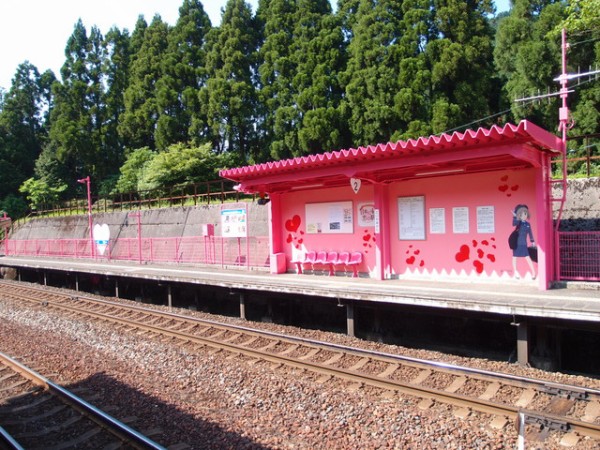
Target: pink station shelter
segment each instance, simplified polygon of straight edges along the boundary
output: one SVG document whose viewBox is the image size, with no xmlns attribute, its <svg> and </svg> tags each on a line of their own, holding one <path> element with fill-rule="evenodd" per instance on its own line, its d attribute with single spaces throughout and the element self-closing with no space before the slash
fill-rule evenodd
<svg viewBox="0 0 600 450">
<path fill-rule="evenodd" d="M 541 290 L 548 289 L 555 276 L 551 185 L 551 158 L 561 154 L 561 139 L 528 121 L 521 121 L 518 125 L 510 124 L 483 129 L 349 149 L 225 170 L 220 175 L 237 183 L 240 191 L 258 194 L 269 200 L 271 273 L 285 273 L 297 270 L 298 262 L 309 252 L 361 252 L 358 274 L 378 280 L 399 279 L 499 282 L 518 279 L 520 283 L 537 284 Z M 534 238 L 538 261 L 530 263 L 521 252 L 515 257 L 507 239 L 515 228 L 513 220 L 516 209 L 527 207 L 530 232 L 526 245 Z M 334 268 L 338 272 L 349 269 L 341 263 Z"/>
</svg>

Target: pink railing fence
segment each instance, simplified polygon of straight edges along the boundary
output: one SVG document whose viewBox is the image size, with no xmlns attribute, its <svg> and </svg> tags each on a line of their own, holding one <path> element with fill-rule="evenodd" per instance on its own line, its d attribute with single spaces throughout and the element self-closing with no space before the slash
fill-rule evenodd
<svg viewBox="0 0 600 450">
<path fill-rule="evenodd" d="M 187 263 L 246 268 L 250 269 L 269 267 L 269 241 L 267 237 L 232 238 L 191 236 L 185 237 L 151 238 L 121 238 L 115 241 L 110 241 L 102 255 L 96 245 L 93 256 L 89 239 L 55 239 L 15 240 L 9 239 L 5 241 L 5 254 L 11 256 L 36 256 L 66 258 L 94 258 L 102 260 L 116 260 L 139 261 L 145 263 Z"/>
<path fill-rule="evenodd" d="M 102 256 L 95 247 L 96 259 L 103 259 L 137 261 L 143 262 L 186 263 L 245 268 L 269 268 L 269 241 L 267 237 L 231 238 L 192 236 L 189 237 L 151 238 L 122 238 L 111 242 Z M 558 280 L 593 281 L 600 281 L 600 231 L 584 232 L 569 232 L 557 232 Z M 0 252 L 10 256 L 36 256 L 70 258 L 92 258 L 90 239 L 53 239 L 17 240 L 9 239 L 0 242 Z"/>
<path fill-rule="evenodd" d="M 600 281 L 600 231 L 581 232 L 569 231 L 569 232 L 557 232 L 558 260 L 558 279 L 563 280 Z"/>
</svg>

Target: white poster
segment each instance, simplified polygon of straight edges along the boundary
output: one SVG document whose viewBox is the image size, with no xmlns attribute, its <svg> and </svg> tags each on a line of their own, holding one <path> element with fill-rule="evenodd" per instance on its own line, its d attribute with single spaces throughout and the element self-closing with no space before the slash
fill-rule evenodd
<svg viewBox="0 0 600 450">
<path fill-rule="evenodd" d="M 352 201 L 344 201 L 342 202 L 318 203 L 305 204 L 305 209 L 307 226 L 306 231 L 308 234 L 329 233 L 353 233 L 353 205 Z"/>
<path fill-rule="evenodd" d="M 236 209 L 225 209 L 221 210 L 221 219 L 222 231 L 221 233 L 223 237 L 247 237 L 247 211 L 243 208 Z"/>
<path fill-rule="evenodd" d="M 493 206 L 478 206 L 477 209 L 477 233 L 495 233 L 495 211 Z"/>
<path fill-rule="evenodd" d="M 425 215 L 424 196 L 414 196 L 412 197 L 404 197 L 398 198 L 399 230 L 399 240 L 425 240 Z"/>
<path fill-rule="evenodd" d="M 358 225 L 362 227 L 367 227 L 374 226 L 375 216 L 375 210 L 373 202 L 366 203 L 362 203 L 358 203 L 357 207 L 358 215 Z"/>
<path fill-rule="evenodd" d="M 446 234 L 445 212 L 445 208 L 429 208 L 429 217 L 430 233 L 435 234 Z"/>
<path fill-rule="evenodd" d="M 469 211 L 468 207 L 453 207 L 453 232 L 456 234 L 469 234 Z"/>
</svg>

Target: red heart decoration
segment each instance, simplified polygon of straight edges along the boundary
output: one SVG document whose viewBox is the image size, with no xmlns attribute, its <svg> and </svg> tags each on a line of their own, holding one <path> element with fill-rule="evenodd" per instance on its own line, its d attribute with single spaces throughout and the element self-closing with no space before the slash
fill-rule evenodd
<svg viewBox="0 0 600 450">
<path fill-rule="evenodd" d="M 505 182 L 506 181 L 508 180 L 508 175 L 503 175 L 505 176 L 501 177 L 501 181 Z"/>
<path fill-rule="evenodd" d="M 414 253 L 415 255 L 419 255 L 420 254 L 420 250 L 415 250 Z"/>
<path fill-rule="evenodd" d="M 504 192 L 508 190 L 509 188 L 509 186 L 507 185 L 502 185 L 498 187 L 498 190 L 502 192 Z"/>
<path fill-rule="evenodd" d="M 512 191 L 517 191 L 519 189 L 519 185 L 513 185 L 511 188 Z"/>
<path fill-rule="evenodd" d="M 473 262 L 473 266 L 475 267 L 477 273 L 480 274 L 483 272 L 483 267 L 484 269 L 483 263 L 480 261 L 477 260 Z"/>
<path fill-rule="evenodd" d="M 288 234 L 288 236 L 286 240 L 287 243 L 291 243 L 293 239 L 291 234 Z"/>
<path fill-rule="evenodd" d="M 295 215 L 291 218 L 293 219 L 288 219 L 285 223 L 285 227 L 287 231 L 292 232 L 296 232 L 301 223 L 301 219 L 299 215 Z"/>
<path fill-rule="evenodd" d="M 407 264 L 411 265 L 415 262 L 415 258 L 416 257 L 412 256 L 408 258 L 407 257 L 406 262 Z"/>
<path fill-rule="evenodd" d="M 421 267 L 423 267 L 425 264 L 423 260 L 422 259 L 419 265 Z"/>
<path fill-rule="evenodd" d="M 470 251 L 469 247 L 466 245 L 462 245 L 459 252 L 455 254 L 456 261 L 460 263 L 465 261 L 469 259 Z"/>
<path fill-rule="evenodd" d="M 487 257 L 491 262 L 495 262 L 496 258 L 495 260 L 495 255 L 491 254 L 488 254 Z"/>
<path fill-rule="evenodd" d="M 365 241 L 369 241 L 371 239 L 371 235 L 369 234 L 367 234 L 363 236 L 363 240 Z"/>
<path fill-rule="evenodd" d="M 478 242 L 476 241 L 478 240 L 472 240 L 472 245 L 473 247 L 477 247 Z"/>
<path fill-rule="evenodd" d="M 489 242 L 486 240 L 482 240 L 481 244 L 485 246 L 489 245 Z"/>
<path fill-rule="evenodd" d="M 484 254 L 484 251 L 481 249 L 479 249 L 477 250 L 478 258 L 483 258 Z"/>
<path fill-rule="evenodd" d="M 298 244 L 302 244 L 303 243 L 303 239 L 298 239 Z"/>
</svg>

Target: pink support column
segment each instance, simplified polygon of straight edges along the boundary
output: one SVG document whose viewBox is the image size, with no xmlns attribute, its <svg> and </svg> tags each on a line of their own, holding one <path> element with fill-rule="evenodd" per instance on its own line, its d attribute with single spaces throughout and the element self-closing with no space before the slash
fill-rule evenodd
<svg viewBox="0 0 600 450">
<path fill-rule="evenodd" d="M 381 280 L 388 278 L 391 274 L 390 266 L 391 258 L 390 222 L 389 191 L 388 185 L 380 184 L 375 184 L 374 189 L 374 204 L 375 208 L 379 213 L 379 231 L 376 225 L 376 265 L 375 269 L 376 279 Z"/>
<path fill-rule="evenodd" d="M 281 209 L 281 195 L 276 193 L 274 194 L 269 194 L 270 202 L 264 206 L 269 208 L 268 218 L 270 226 L 269 242 L 270 252 L 270 273 L 285 273 L 287 270 L 287 264 L 283 244 L 283 221 Z"/>
<path fill-rule="evenodd" d="M 538 249 L 538 259 L 537 268 L 538 286 L 540 290 L 546 290 L 550 288 L 550 283 L 554 278 L 553 270 L 554 264 L 553 229 L 553 213 L 551 204 L 549 187 L 551 174 L 550 169 L 550 155 L 544 155 L 542 158 L 542 163 L 541 167 L 535 170 L 536 189 L 536 204 L 537 236 L 534 236 Z"/>
</svg>

